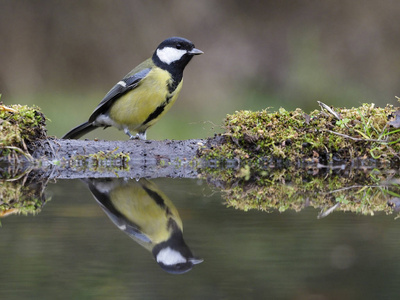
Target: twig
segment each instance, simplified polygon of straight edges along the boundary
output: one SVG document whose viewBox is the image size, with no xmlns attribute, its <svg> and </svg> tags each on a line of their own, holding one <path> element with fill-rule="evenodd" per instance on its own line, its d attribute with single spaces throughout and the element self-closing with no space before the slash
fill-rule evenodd
<svg viewBox="0 0 400 300">
<path fill-rule="evenodd" d="M 324 193 L 326 195 L 351 189 L 360 188 L 380 188 L 389 186 L 387 185 L 367 185 L 369 186 L 361 185 L 355 185 L 346 187 L 338 189 L 337 189 Z"/>
<path fill-rule="evenodd" d="M 340 133 L 326 129 L 322 129 L 320 130 L 324 131 L 346 138 L 356 141 L 376 142 L 378 142 L 384 144 L 388 144 L 389 142 L 378 139 L 374 139 L 358 138 L 352 137 L 348 135 Z"/>
<path fill-rule="evenodd" d="M 341 120 L 341 118 L 338 113 L 333 110 L 332 108 L 325 104 L 319 101 L 316 102 L 320 105 L 321 109 L 322 110 L 326 110 L 339 120 Z"/>
</svg>

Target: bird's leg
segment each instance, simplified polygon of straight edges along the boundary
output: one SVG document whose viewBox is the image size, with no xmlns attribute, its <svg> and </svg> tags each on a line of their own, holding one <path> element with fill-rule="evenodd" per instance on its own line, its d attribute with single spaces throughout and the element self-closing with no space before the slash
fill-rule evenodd
<svg viewBox="0 0 400 300">
<path fill-rule="evenodd" d="M 130 140 L 135 139 L 137 139 L 137 135 L 135 135 L 135 136 L 130 133 L 128 129 L 129 128 L 124 128 L 124 133 L 128 135 Z"/>
<path fill-rule="evenodd" d="M 130 140 L 136 139 L 145 140 L 146 140 L 146 131 L 137 133 L 136 135 L 132 135 L 129 131 L 128 128 L 124 128 L 124 133 L 128 135 Z"/>
</svg>

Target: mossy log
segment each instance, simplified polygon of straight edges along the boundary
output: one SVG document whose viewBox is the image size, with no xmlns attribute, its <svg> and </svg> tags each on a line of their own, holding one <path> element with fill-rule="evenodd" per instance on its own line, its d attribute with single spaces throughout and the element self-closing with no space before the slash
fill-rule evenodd
<svg viewBox="0 0 400 300">
<path fill-rule="evenodd" d="M 198 163 L 196 159 L 198 156 L 198 150 L 203 140 L 195 140 L 173 141 L 169 140 L 159 141 L 148 141 L 137 140 L 119 141 L 69 140 L 49 139 L 41 142 L 32 155 L 32 156 L 42 163 L 42 167 L 50 169 L 52 174 L 50 177 L 61 178 L 79 178 L 90 177 L 94 178 L 103 177 L 129 177 L 139 178 L 144 177 L 148 178 L 161 177 L 177 177 L 194 178 L 198 175 L 197 171 Z"/>
<path fill-rule="evenodd" d="M 307 114 L 300 109 L 293 111 L 287 111 L 281 108 L 277 112 L 261 111 L 256 112 L 242 111 L 227 116 L 224 126 L 226 132 L 205 140 L 198 139 L 181 141 L 168 140 L 162 141 L 145 141 L 135 140 L 129 141 L 63 140 L 46 137 L 45 118 L 38 108 L 28 108 L 24 106 L 0 106 L 1 128 L 0 150 L 4 160 L 15 161 L 23 160 L 46 166 L 52 165 L 76 170 L 80 169 L 103 172 L 102 176 L 108 176 L 117 171 L 119 176 L 128 169 L 139 166 L 144 169 L 148 166 L 156 167 L 150 170 L 158 173 L 170 166 L 172 168 L 190 166 L 188 174 L 184 175 L 186 171 L 178 175 L 193 177 L 198 175 L 197 170 L 201 168 L 205 171 L 212 165 L 223 165 L 227 162 L 235 162 L 231 164 L 243 172 L 243 166 L 252 171 L 279 166 L 330 165 L 339 164 L 356 165 L 393 165 L 399 163 L 400 139 L 399 109 L 389 105 L 383 108 L 376 107 L 372 104 L 365 104 L 357 108 L 346 109 L 332 108 L 321 103 L 321 109 Z M 71 173 L 66 175 L 61 177 L 71 177 Z"/>
<path fill-rule="evenodd" d="M 227 116 L 224 126 L 226 132 L 208 139 L 149 141 L 132 140 L 128 141 L 64 140 L 47 137 L 44 116 L 38 109 L 18 106 L 6 107 L 0 104 L 1 130 L 0 150 L 8 164 L 6 168 L 0 164 L 0 171 L 3 178 L 18 177 L 12 169 L 16 166 L 18 170 L 34 168 L 35 172 L 25 174 L 39 178 L 40 183 L 53 178 L 116 177 L 166 177 L 207 178 L 208 182 L 222 191 L 222 195 L 228 205 L 242 210 L 257 209 L 265 211 L 276 209 L 283 211 L 290 209 L 298 210 L 310 206 L 321 208 L 320 218 L 335 210 L 348 210 L 366 214 L 382 211 L 389 213 L 398 210 L 400 195 L 398 176 L 400 129 L 400 114 L 397 108 L 389 105 L 380 109 L 369 103 L 357 108 L 345 109 L 331 108 L 321 103 L 321 109 L 307 114 L 301 110 L 289 111 L 282 109 L 276 112 L 261 111 L 257 112 L 243 111 Z M 40 207 L 36 200 L 34 207 Z"/>
<path fill-rule="evenodd" d="M 219 142 L 212 147 L 203 151 L 201 156 L 209 158 L 229 158 L 238 160 L 243 165 L 249 165 L 251 169 L 259 169 L 276 162 L 284 162 L 291 165 L 316 164 L 352 164 L 364 161 L 368 163 L 389 164 L 398 164 L 400 160 L 399 152 L 400 148 L 400 113 L 398 109 L 390 105 L 383 108 L 376 107 L 372 104 L 365 104 L 358 108 L 344 109 L 336 109 L 319 102 L 322 110 L 316 110 L 308 114 L 299 109 L 288 111 L 282 108 L 278 112 L 258 111 L 241 111 L 227 117 L 224 124 L 225 132 Z"/>
</svg>

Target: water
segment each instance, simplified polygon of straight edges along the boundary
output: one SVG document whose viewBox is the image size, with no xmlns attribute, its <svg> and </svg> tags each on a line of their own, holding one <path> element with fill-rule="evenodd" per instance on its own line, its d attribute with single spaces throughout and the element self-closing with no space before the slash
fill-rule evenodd
<svg viewBox="0 0 400 300">
<path fill-rule="evenodd" d="M 1 219 L 0 238 L 1 271 L 0 276 L 0 299 L 245 299 L 388 299 L 397 298 L 399 292 L 398 281 L 400 262 L 399 220 L 395 220 L 395 216 L 378 213 L 373 217 L 335 211 L 323 219 L 318 219 L 319 210 L 309 207 L 297 213 L 289 210 L 283 213 L 251 211 L 246 212 L 225 207 L 219 191 L 196 179 L 152 179 L 153 183 L 171 200 L 178 211 L 183 224 L 185 241 L 195 256 L 203 258 L 204 262 L 194 266 L 192 270 L 182 275 L 172 275 L 161 269 L 149 252 L 115 226 L 96 201 L 84 182 L 77 180 L 60 180 L 47 186 L 46 195 L 51 198 L 36 216 L 11 215 Z"/>
</svg>

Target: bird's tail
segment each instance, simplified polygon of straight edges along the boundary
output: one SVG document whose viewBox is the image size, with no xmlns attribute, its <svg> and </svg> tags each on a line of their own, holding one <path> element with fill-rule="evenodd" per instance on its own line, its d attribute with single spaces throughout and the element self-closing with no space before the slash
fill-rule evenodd
<svg viewBox="0 0 400 300">
<path fill-rule="evenodd" d="M 84 135 L 88 133 L 97 128 L 97 126 L 94 126 L 93 123 L 85 122 L 84 122 L 71 130 L 62 137 L 62 139 L 78 139 Z"/>
</svg>

